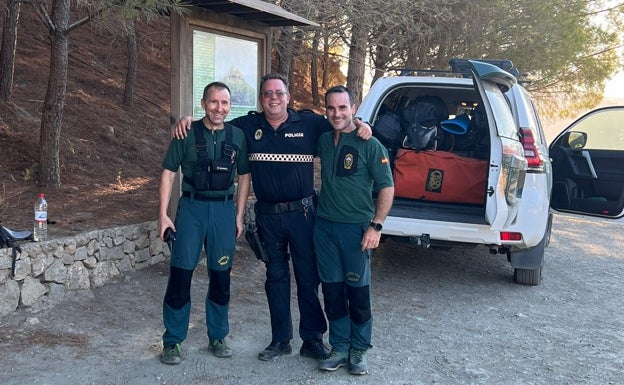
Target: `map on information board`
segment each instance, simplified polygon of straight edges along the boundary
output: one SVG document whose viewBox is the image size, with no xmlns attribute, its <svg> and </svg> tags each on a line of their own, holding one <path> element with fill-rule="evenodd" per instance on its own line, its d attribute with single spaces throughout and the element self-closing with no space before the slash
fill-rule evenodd
<svg viewBox="0 0 624 385">
<path fill-rule="evenodd" d="M 201 100 L 205 86 L 214 81 L 220 81 L 228 85 L 231 91 L 231 110 L 228 116 L 228 120 L 244 115 L 251 110 L 257 110 L 257 91 L 259 67 L 258 54 L 258 43 L 254 41 L 220 35 L 203 31 L 193 30 L 193 116 L 198 119 L 206 115 L 201 106 Z"/>
</svg>

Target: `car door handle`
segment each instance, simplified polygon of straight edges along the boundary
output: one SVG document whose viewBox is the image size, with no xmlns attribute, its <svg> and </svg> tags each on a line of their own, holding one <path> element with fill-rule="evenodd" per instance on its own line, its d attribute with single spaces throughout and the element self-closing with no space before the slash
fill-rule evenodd
<svg viewBox="0 0 624 385">
<path fill-rule="evenodd" d="M 590 170 L 590 172 L 592 176 L 593 179 L 598 179 L 596 172 L 589 153 L 589 152 L 584 150 L 580 152 L 582 156 L 586 161 Z"/>
</svg>

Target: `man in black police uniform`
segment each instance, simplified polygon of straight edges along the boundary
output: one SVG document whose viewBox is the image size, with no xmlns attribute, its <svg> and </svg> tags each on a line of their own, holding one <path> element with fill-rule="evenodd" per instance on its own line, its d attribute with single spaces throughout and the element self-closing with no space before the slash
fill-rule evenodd
<svg viewBox="0 0 624 385">
<path fill-rule="evenodd" d="M 280 74 L 268 74 L 261 78 L 259 100 L 263 111 L 234 119 L 229 123 L 242 129 L 247 139 L 253 186 L 257 202 L 255 206 L 256 223 L 268 257 L 265 287 L 271 317 L 272 341 L 257 357 L 264 361 L 273 361 L 280 356 L 293 352 L 289 341 L 294 337 L 290 307 L 290 275 L 289 260 L 292 258 L 300 317 L 299 334 L 303 342 L 300 351 L 301 356 L 324 360 L 329 354 L 329 350 L 322 341 L 327 325 L 318 296 L 319 278 L 313 244 L 312 232 L 315 220 L 315 209 L 312 202 L 314 193 L 314 159 L 319 135 L 333 129 L 323 116 L 309 111 L 296 112 L 287 108 L 290 101 L 287 79 Z M 185 117 L 180 120 L 174 129 L 176 137 L 184 137 L 191 118 Z M 357 134 L 364 139 L 369 139 L 373 134 L 369 125 L 358 122 L 364 129 Z"/>
</svg>

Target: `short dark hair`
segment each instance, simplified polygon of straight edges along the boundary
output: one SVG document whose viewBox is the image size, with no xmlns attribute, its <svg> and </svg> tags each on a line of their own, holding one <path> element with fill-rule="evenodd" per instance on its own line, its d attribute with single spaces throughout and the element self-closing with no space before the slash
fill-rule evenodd
<svg viewBox="0 0 624 385">
<path fill-rule="evenodd" d="M 225 83 L 217 81 L 215 81 L 210 83 L 204 88 L 203 95 L 202 99 L 206 100 L 205 99 L 207 96 L 208 91 L 212 88 L 216 88 L 217 90 L 221 90 L 226 89 L 230 95 L 231 97 L 231 92 L 229 88 Z"/>
<path fill-rule="evenodd" d="M 281 74 L 277 73 L 270 73 L 261 77 L 260 83 L 259 92 L 262 92 L 263 86 L 265 82 L 269 80 L 274 79 L 282 81 L 285 86 L 287 92 L 289 92 L 289 83 L 287 77 Z"/>
<path fill-rule="evenodd" d="M 351 107 L 354 103 L 354 98 L 353 94 L 351 90 L 345 86 L 341 85 L 337 85 L 339 86 L 334 86 L 330 88 L 326 91 L 325 98 L 325 105 L 327 105 L 328 96 L 333 93 L 347 93 L 349 100 L 350 105 Z"/>
</svg>

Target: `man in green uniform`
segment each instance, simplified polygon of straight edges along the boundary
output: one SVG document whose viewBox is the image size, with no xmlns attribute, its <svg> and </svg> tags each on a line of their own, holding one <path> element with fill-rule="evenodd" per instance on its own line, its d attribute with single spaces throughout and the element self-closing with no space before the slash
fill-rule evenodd
<svg viewBox="0 0 624 385">
<path fill-rule="evenodd" d="M 188 136 L 182 140 L 172 139 L 164 160 L 159 193 L 159 210 L 158 231 L 162 240 L 167 227 L 177 232 L 170 263 L 170 274 L 163 305 L 163 320 L 166 331 L 163 336 L 163 350 L 161 361 L 167 364 L 179 364 L 181 360 L 180 344 L 186 339 L 191 308 L 190 293 L 191 279 L 203 247 L 206 251 L 209 280 L 209 287 L 205 302 L 206 319 L 209 348 L 217 358 L 230 357 L 232 353 L 225 340 L 229 331 L 228 310 L 230 295 L 230 274 L 235 247 L 235 239 L 243 233 L 243 218 L 250 187 L 250 170 L 245 136 L 240 129 L 224 123 L 230 108 L 230 90 L 224 83 L 214 82 L 205 87 L 201 104 L 206 113 L 204 118 L 193 123 Z M 175 225 L 167 214 L 174 179 L 179 166 L 183 175 L 182 196 L 178 203 Z M 235 205 L 233 200 L 235 191 L 233 180 L 238 173 L 238 188 Z"/>
<path fill-rule="evenodd" d="M 371 348 L 372 320 L 370 283 L 371 275 L 370 261 L 371 251 L 379 245 L 382 225 L 392 205 L 394 192 L 393 181 L 386 148 L 374 137 L 367 141 L 358 140 L 353 119 L 355 108 L 351 91 L 342 85 L 328 89 L 325 98 L 327 118 L 334 131 L 323 134 L 319 140 L 318 151 L 321 161 L 322 186 L 318 203 L 317 219 L 314 229 L 314 242 L 324 298 L 325 310 L 329 323 L 329 341 L 332 346 L 330 357 L 319 362 L 319 369 L 333 371 L 348 363 L 349 373 L 359 375 L 368 373 L 366 351 Z M 373 192 L 377 193 L 376 205 L 373 200 Z"/>
</svg>

